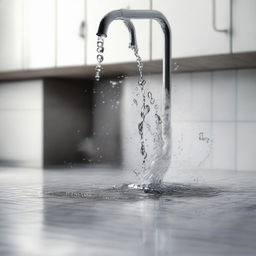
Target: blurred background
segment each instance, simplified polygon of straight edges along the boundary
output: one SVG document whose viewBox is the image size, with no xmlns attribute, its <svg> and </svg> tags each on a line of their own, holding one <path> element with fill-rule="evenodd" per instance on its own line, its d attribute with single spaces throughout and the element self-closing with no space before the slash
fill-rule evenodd
<svg viewBox="0 0 256 256">
<path fill-rule="evenodd" d="M 96 61 L 96 32 L 101 18 L 109 11 L 122 8 L 139 9 L 154 9 L 163 12 L 169 20 L 172 30 L 173 67 L 171 108 L 172 114 L 172 169 L 245 170 L 256 171 L 255 151 L 256 147 L 256 39 L 256 2 L 252 0 L 110 0 L 0 0 L 0 165 L 47 168 L 86 166 L 98 165 L 116 167 L 127 166 L 139 156 L 137 122 L 140 111 L 133 100 L 138 77 L 134 55 L 129 48 L 129 34 L 122 21 L 116 21 L 110 26 L 108 36 L 105 40 L 105 48 L 103 66 L 105 70 L 102 79 L 98 84 L 94 79 L 94 72 Z M 162 63 L 164 42 L 160 26 L 153 21 L 135 20 L 139 51 L 145 64 L 144 69 L 147 89 L 151 90 L 161 109 Z"/>
</svg>

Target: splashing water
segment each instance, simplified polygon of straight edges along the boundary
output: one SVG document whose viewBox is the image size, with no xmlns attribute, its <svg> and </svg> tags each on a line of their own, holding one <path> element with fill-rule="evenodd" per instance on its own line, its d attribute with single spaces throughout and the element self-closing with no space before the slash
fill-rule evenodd
<svg viewBox="0 0 256 256">
<path fill-rule="evenodd" d="M 146 149 L 144 134 L 144 131 L 145 119 L 147 115 L 150 111 L 150 106 L 146 104 L 146 99 L 145 86 L 146 82 L 143 77 L 143 63 L 141 58 L 138 53 L 138 48 L 136 47 L 130 47 L 133 51 L 136 58 L 137 66 L 139 73 L 138 87 L 140 88 L 142 97 L 142 103 L 140 115 L 141 117 L 141 121 L 138 125 L 138 132 L 140 136 L 140 152 L 142 156 L 143 160 L 142 161 L 142 170 L 138 172 L 137 170 L 135 173 L 140 178 L 141 174 L 143 176 L 146 171 L 146 160 L 148 155 Z"/>
<path fill-rule="evenodd" d="M 142 103 L 141 110 L 140 114 L 141 120 L 138 125 L 138 131 L 140 138 L 140 153 L 142 156 L 142 164 L 140 170 L 135 170 L 134 172 L 140 180 L 141 185 L 150 183 L 157 184 L 161 184 L 164 175 L 168 168 L 169 164 L 170 153 L 169 142 L 170 139 L 169 134 L 169 115 L 165 116 L 165 130 L 163 130 L 163 123 L 162 119 L 158 113 L 158 106 L 153 96 L 152 92 L 148 91 L 147 95 L 145 89 L 146 81 L 143 76 L 143 63 L 138 51 L 138 47 L 130 47 L 133 51 L 136 58 L 137 66 L 139 72 L 138 89 L 139 87 L 142 99 Z M 145 136 L 145 129 L 149 130 L 149 134 L 153 137 L 153 155 L 148 158 L 147 147 Z M 152 129 L 151 124 L 147 122 L 147 116 L 151 110 L 150 105 L 154 106 L 155 114 L 154 112 L 155 120 L 155 129 Z M 132 101 L 137 103 L 136 98 Z M 134 104 L 137 106 L 139 104 Z"/>
<path fill-rule="evenodd" d="M 148 91 L 147 94 L 145 89 L 146 81 L 143 76 L 143 63 L 138 51 L 138 47 L 131 47 L 135 55 L 139 74 L 138 85 L 134 88 L 139 92 L 135 93 L 137 97 L 142 96 L 142 103 L 140 107 L 137 99 L 132 99 L 135 106 L 140 108 L 140 117 L 141 119 L 137 127 L 140 138 L 140 152 L 142 159 L 141 167 L 137 170 L 133 170 L 140 182 L 140 186 L 145 187 L 145 184 L 149 184 L 160 185 L 164 175 L 169 167 L 170 155 L 170 150 L 169 143 L 170 139 L 169 134 L 170 130 L 169 119 L 169 115 L 165 114 L 169 111 L 166 111 L 164 116 L 165 126 L 163 130 L 163 122 L 161 117 L 158 113 L 158 106 L 153 96 L 152 92 Z M 104 37 L 98 37 L 97 46 L 97 61 L 95 77 L 96 81 L 100 80 L 103 69 L 101 64 L 103 60 L 104 44 Z M 146 129 L 153 138 L 153 154 L 148 157 L 147 146 L 147 138 L 145 138 L 145 133 Z M 148 123 L 147 118 L 151 110 L 150 104 L 153 107 L 155 120 L 155 129 L 152 128 L 151 123 Z M 119 83 L 115 81 L 110 81 L 113 88 Z M 170 108 L 167 103 L 165 107 Z"/>
</svg>

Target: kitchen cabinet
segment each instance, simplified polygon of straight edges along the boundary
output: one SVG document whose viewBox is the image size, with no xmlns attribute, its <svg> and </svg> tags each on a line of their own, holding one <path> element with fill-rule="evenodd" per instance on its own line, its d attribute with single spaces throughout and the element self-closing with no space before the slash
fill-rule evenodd
<svg viewBox="0 0 256 256">
<path fill-rule="evenodd" d="M 99 24 L 104 15 L 110 11 L 123 8 L 138 9 L 150 9 L 150 5 L 149 0 L 107 0 L 109 1 L 101 0 L 96 1 L 92 0 L 88 0 L 86 8 L 86 52 L 87 64 L 96 64 L 96 48 L 97 38 L 96 34 L 98 29 Z M 131 50 L 128 47 L 130 39 L 128 31 L 126 27 L 121 20 L 114 21 L 110 26 L 108 32 L 108 37 L 104 41 L 104 60 L 103 65 L 108 63 L 135 61 L 135 57 Z M 137 38 L 139 49 L 141 55 L 143 60 L 148 60 L 150 53 L 150 20 L 133 20 L 136 30 Z"/>
<path fill-rule="evenodd" d="M 85 8 L 85 0 L 75 0 L 77 1 L 69 0 L 57 0 L 57 15 L 56 19 L 57 35 L 57 46 L 56 50 L 57 60 L 57 66 L 67 66 L 84 65 L 85 63 Z"/>
<path fill-rule="evenodd" d="M 27 69 L 54 67 L 56 63 L 55 55 L 56 53 L 56 40 L 55 42 L 56 34 L 55 16 L 56 10 L 56 2 L 52 0 L 24 0 L 24 52 L 24 68 Z"/>
<path fill-rule="evenodd" d="M 213 23 L 213 15 L 215 14 L 215 23 L 219 30 L 230 30 L 230 0 L 214 0 L 216 1 L 208 0 L 153 0 L 152 8 L 160 11 L 166 16 L 170 23 L 172 31 L 172 41 L 173 57 L 186 57 L 207 55 L 222 54 L 230 53 L 230 32 L 218 32 L 214 30 Z M 154 20 L 152 31 L 152 55 L 153 59 L 160 59 L 163 55 L 163 35 L 160 27 Z M 213 3 L 215 3 L 215 13 L 213 11 Z"/>
<path fill-rule="evenodd" d="M 237 53 L 240 52 L 245 52 L 256 51 L 256 31 L 255 27 L 256 21 L 256 1 L 254 0 L 233 0 L 233 52 Z"/>
<path fill-rule="evenodd" d="M 18 70 L 22 68 L 23 50 L 23 38 L 22 29 L 23 25 L 22 18 L 23 15 L 22 2 L 21 0 L 1 0 L 0 3 L 0 71 Z"/>
</svg>

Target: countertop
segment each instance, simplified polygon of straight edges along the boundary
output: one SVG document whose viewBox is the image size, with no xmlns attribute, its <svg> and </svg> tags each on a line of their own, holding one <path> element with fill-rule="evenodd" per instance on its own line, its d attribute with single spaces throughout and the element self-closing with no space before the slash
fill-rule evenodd
<svg viewBox="0 0 256 256">
<path fill-rule="evenodd" d="M 237 172 L 191 171 L 173 170 L 168 173 L 165 180 L 165 188 L 163 193 L 146 193 L 142 191 L 128 189 L 125 184 L 137 182 L 129 171 L 90 168 L 47 170 L 33 169 L 7 168 L 1 167 L 0 175 L 0 255 L 46 256 L 51 255 L 169 255 L 207 256 L 226 255 L 238 256 L 255 255 L 256 249 L 256 174 L 252 172 Z"/>
</svg>

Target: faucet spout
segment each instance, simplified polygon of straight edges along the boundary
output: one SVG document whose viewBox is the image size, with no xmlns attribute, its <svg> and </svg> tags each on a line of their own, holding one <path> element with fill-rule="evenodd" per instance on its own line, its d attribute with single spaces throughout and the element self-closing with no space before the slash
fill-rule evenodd
<svg viewBox="0 0 256 256">
<path fill-rule="evenodd" d="M 99 36 L 107 36 L 108 27 L 112 21 L 117 20 L 123 20 L 130 32 L 131 38 L 131 45 L 137 45 L 136 40 L 136 35 L 134 26 L 130 19 L 153 19 L 157 21 L 160 25 L 163 31 L 165 39 L 165 49 L 163 63 L 163 78 L 165 86 L 166 93 L 168 93 L 170 99 L 171 71 L 171 31 L 169 23 L 165 16 L 161 12 L 154 10 L 137 10 L 121 9 L 119 10 L 115 10 L 110 12 L 104 16 L 100 23 L 97 34 Z"/>
<path fill-rule="evenodd" d="M 110 24 L 113 20 L 123 20 L 123 21 L 127 28 L 130 34 L 130 46 L 132 47 L 136 47 L 137 49 L 137 44 L 135 28 L 133 24 L 130 19 L 123 17 L 122 16 L 120 10 L 115 10 L 117 11 L 112 11 L 108 13 L 108 14 L 104 16 L 100 23 L 97 34 L 95 35 L 100 36 L 107 37 L 107 31 Z"/>
</svg>

